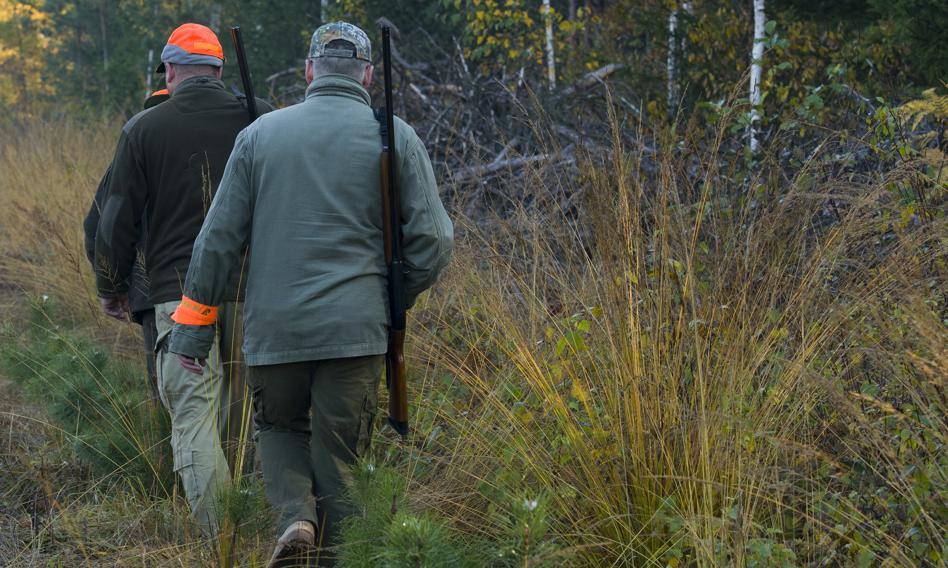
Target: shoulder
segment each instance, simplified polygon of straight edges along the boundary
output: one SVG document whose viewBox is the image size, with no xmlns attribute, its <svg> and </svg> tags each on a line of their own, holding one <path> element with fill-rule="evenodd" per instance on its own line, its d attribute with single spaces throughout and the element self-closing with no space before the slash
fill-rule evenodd
<svg viewBox="0 0 948 568">
<path fill-rule="evenodd" d="M 258 117 L 271 112 L 274 111 L 274 107 L 267 101 L 259 97 L 254 97 Z M 245 113 L 247 108 L 247 96 L 242 93 L 232 93 L 227 91 L 225 91 L 239 102 Z"/>
<path fill-rule="evenodd" d="M 394 116 L 396 140 L 396 147 L 400 149 L 405 155 L 411 156 L 420 152 L 427 153 L 423 143 L 413 127 L 397 116 Z"/>
<path fill-rule="evenodd" d="M 276 110 L 269 102 L 265 100 L 255 96 L 256 104 L 259 115 L 267 114 L 272 112 Z"/>
<path fill-rule="evenodd" d="M 274 109 L 268 105 L 265 113 L 262 108 L 258 117 L 246 130 L 252 130 L 255 132 L 268 132 L 273 131 L 278 132 L 286 126 L 294 124 L 299 120 L 298 114 L 301 112 L 302 105 L 298 104 L 278 109 Z"/>
<path fill-rule="evenodd" d="M 149 117 L 155 113 L 162 105 L 157 105 L 141 111 L 140 111 L 129 119 L 122 128 L 122 131 L 127 135 L 135 131 L 147 126 L 147 124 L 151 121 L 145 118 Z"/>
</svg>

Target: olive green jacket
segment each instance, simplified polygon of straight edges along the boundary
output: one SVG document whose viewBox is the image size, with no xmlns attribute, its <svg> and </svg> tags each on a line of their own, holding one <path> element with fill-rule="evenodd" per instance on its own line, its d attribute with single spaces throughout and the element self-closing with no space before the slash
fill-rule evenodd
<svg viewBox="0 0 948 568">
<path fill-rule="evenodd" d="M 380 184 L 380 131 L 365 88 L 345 76 L 329 75 L 318 78 L 309 86 L 304 103 L 263 115 L 239 135 L 220 184 L 195 245 L 183 295 L 199 303 L 214 307 L 223 301 L 229 272 L 237 265 L 241 246 L 249 235 L 250 253 L 244 316 L 244 353 L 247 364 L 253 366 L 380 354 L 386 352 L 388 320 Z M 403 246 L 407 268 L 406 287 L 409 304 L 435 281 L 449 259 L 453 244 L 453 226 L 443 207 L 427 151 L 411 127 L 396 118 L 396 143 L 400 182 Z M 200 358 L 207 355 L 212 339 L 212 326 L 175 325 L 169 346 L 172 352 Z"/>
</svg>

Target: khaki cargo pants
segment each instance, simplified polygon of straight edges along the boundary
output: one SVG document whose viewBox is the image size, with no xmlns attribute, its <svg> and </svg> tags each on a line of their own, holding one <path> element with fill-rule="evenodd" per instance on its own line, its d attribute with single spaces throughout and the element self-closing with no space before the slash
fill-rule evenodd
<svg viewBox="0 0 948 568">
<path fill-rule="evenodd" d="M 254 421 L 267 498 L 278 515 L 278 534 L 294 521 L 307 520 L 318 526 L 318 538 L 323 548 L 335 544 L 341 520 L 353 513 L 352 507 L 346 500 L 345 491 L 352 478 L 350 467 L 357 458 L 365 454 L 371 440 L 378 403 L 377 397 L 384 359 L 382 355 L 249 367 L 249 381 L 253 390 Z M 330 550 L 319 553 L 320 566 L 331 565 L 334 560 Z"/>
<path fill-rule="evenodd" d="M 250 442 L 250 398 L 245 378 L 245 368 L 239 354 L 242 341 L 242 303 L 229 302 L 220 306 L 216 337 L 201 377 L 191 373 L 181 366 L 177 355 L 167 350 L 167 341 L 173 325 L 171 317 L 179 302 L 175 301 L 155 305 L 157 339 L 155 346 L 159 396 L 171 416 L 172 428 L 171 441 L 175 470 L 180 479 L 194 519 L 208 535 L 216 534 L 218 526 L 216 499 L 218 490 L 229 483 L 232 471 L 245 470 L 253 464 L 248 449 Z"/>
</svg>

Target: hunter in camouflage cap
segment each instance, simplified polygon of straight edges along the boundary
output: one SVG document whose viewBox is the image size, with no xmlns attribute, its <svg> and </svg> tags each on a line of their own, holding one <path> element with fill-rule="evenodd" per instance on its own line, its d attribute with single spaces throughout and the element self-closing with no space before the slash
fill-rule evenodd
<svg viewBox="0 0 948 568">
<path fill-rule="evenodd" d="M 312 36 L 309 54 L 310 58 L 328 57 L 355 58 L 371 63 L 371 45 L 368 37 L 363 30 L 356 26 L 346 22 L 338 21 L 323 25 L 316 30 Z M 353 45 L 352 49 L 339 42 L 331 46 L 329 45 L 337 40 L 343 40 Z"/>
</svg>

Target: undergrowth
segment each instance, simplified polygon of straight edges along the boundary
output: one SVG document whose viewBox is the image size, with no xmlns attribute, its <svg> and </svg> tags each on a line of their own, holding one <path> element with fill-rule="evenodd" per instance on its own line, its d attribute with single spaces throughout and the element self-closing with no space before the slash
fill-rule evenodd
<svg viewBox="0 0 948 568">
<path fill-rule="evenodd" d="M 399 442 L 386 430 L 377 437 L 374 456 L 358 467 L 352 498 L 359 513 L 347 527 L 340 555 L 347 566 L 940 566 L 948 559 L 948 466 L 946 410 L 946 189 L 942 174 L 896 114 L 879 107 L 862 134 L 824 131 L 803 150 L 792 132 L 778 132 L 767 152 L 747 162 L 740 149 L 725 143 L 739 112 L 722 112 L 713 128 L 692 123 L 652 145 L 629 143 L 629 117 L 612 116 L 613 145 L 577 155 L 573 170 L 537 165 L 508 173 L 507 184 L 520 197 L 512 203 L 494 190 L 469 192 L 505 206 L 494 215 L 472 218 L 456 213 L 456 258 L 441 283 L 412 310 L 409 343 L 413 435 Z M 96 315 L 88 269 L 79 255 L 78 224 L 106 155 L 87 143 L 74 146 L 64 161 L 56 138 L 80 138 L 68 125 L 54 133 L 43 126 L 4 153 L 3 165 L 18 164 L 0 208 L 1 278 L 28 293 L 49 295 L 62 312 L 35 311 L 30 329 L 10 328 L 4 349 L 7 373 L 47 398 L 51 412 L 101 484 L 128 478 L 149 491 L 117 493 L 106 506 L 81 508 L 83 516 L 142 507 L 161 560 L 199 566 L 223 559 L 173 528 L 183 526 L 177 502 L 151 490 L 169 487 L 160 437 L 142 434 L 151 418 L 140 399 L 120 392 L 138 379 L 95 347 L 112 342 L 112 353 L 129 353 L 136 335 Z M 259 564 L 269 543 L 254 535 L 243 562 Z M 249 488 L 237 510 L 254 519 L 262 506 Z M 81 320 L 95 341 L 56 326 L 70 319 Z M 73 530 L 66 541 L 88 543 Z M 124 538 L 120 556 L 133 548 Z"/>
<path fill-rule="evenodd" d="M 170 451 L 164 443 L 170 432 L 167 413 L 152 404 L 139 366 L 111 356 L 107 351 L 72 333 L 62 313 L 46 302 L 40 300 L 32 303 L 29 324 L 0 330 L 0 373 L 18 384 L 36 399 L 42 400 L 52 419 L 67 434 L 77 456 L 92 469 L 94 475 L 108 478 L 116 476 L 143 490 L 147 494 L 168 495 L 174 483 Z"/>
</svg>

